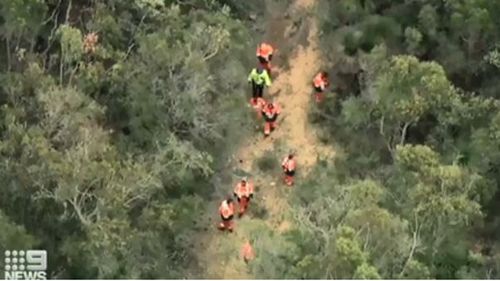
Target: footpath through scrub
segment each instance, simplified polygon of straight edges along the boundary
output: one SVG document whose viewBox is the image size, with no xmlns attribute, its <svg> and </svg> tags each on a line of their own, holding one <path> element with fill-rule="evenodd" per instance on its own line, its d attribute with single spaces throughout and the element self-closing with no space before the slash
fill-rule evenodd
<svg viewBox="0 0 500 281">
<path fill-rule="evenodd" d="M 311 81 L 322 65 L 320 53 L 318 48 L 317 27 L 314 17 L 307 16 L 304 25 L 309 27 L 306 46 L 299 46 L 291 52 L 288 62 L 289 67 L 288 71 L 282 71 L 282 66 L 273 64 L 273 74 L 278 67 L 279 76 L 273 82 L 271 88 L 264 93 L 264 99 L 269 100 L 273 99 L 282 107 L 282 113 L 278 120 L 278 127 L 267 139 L 263 139 L 261 127 L 255 136 L 241 147 L 237 154 L 237 168 L 251 175 L 255 175 L 255 161 L 261 158 L 267 152 L 273 150 L 277 141 L 285 147 L 296 151 L 297 171 L 301 176 L 305 175 L 314 165 L 319 156 L 324 157 L 331 157 L 335 154 L 331 147 L 323 145 L 318 139 L 315 131 L 308 121 L 308 110 L 312 101 Z M 215 219 L 209 227 L 213 228 L 201 239 L 206 242 L 197 244 L 198 258 L 206 270 L 202 278 L 225 279 L 254 279 L 247 271 L 247 266 L 239 256 L 240 250 L 249 233 L 242 225 L 251 223 L 260 218 L 253 218 L 249 215 L 235 221 L 235 231 L 231 233 L 220 232 L 215 228 L 218 217 L 215 207 L 212 215 Z M 291 224 L 282 216 L 290 207 L 282 189 L 299 188 L 300 183 L 293 187 L 288 187 L 283 184 L 281 176 L 277 178 L 273 175 L 266 175 L 262 178 L 250 177 L 260 189 L 256 193 L 254 201 L 261 200 L 259 204 L 265 208 L 268 214 L 265 222 L 278 231 L 283 231 L 289 228 Z M 314 8 L 315 0 L 296 0 L 292 9 L 302 11 Z M 278 157 L 277 162 L 281 162 L 285 154 L 275 153 Z M 209 202 L 215 206 L 225 198 L 218 198 L 216 202 Z M 227 186 L 228 195 L 232 193 L 233 186 Z M 256 202 L 251 202 L 249 208 L 255 207 Z M 264 38 L 264 41 L 271 40 L 273 38 Z"/>
</svg>

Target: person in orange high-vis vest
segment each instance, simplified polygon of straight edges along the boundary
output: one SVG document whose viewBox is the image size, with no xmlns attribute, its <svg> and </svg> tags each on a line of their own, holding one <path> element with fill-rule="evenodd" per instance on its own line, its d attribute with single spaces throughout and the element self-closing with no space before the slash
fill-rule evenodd
<svg viewBox="0 0 500 281">
<path fill-rule="evenodd" d="M 239 204 L 239 216 L 241 217 L 245 212 L 248 206 L 250 200 L 253 196 L 254 188 L 252 183 L 248 182 L 247 178 L 244 178 L 235 186 L 234 191 L 234 196 L 236 197 Z"/>
<path fill-rule="evenodd" d="M 257 48 L 256 55 L 262 67 L 266 69 L 269 75 L 271 75 L 271 62 L 273 54 L 274 49 L 273 48 L 270 44 L 265 43 L 261 43 Z"/>
<path fill-rule="evenodd" d="M 234 209 L 234 205 L 233 201 L 229 196 L 227 199 L 221 202 L 219 209 L 219 213 L 221 217 L 222 221 L 220 223 L 218 228 L 221 230 L 226 230 L 226 229 L 231 232 L 233 231 L 233 225 Z"/>
<path fill-rule="evenodd" d="M 282 163 L 282 167 L 284 171 L 285 177 L 284 176 L 284 181 L 288 186 L 292 186 L 294 183 L 294 178 L 296 166 L 296 162 L 293 153 L 291 153 L 283 159 Z"/>
<path fill-rule="evenodd" d="M 270 103 L 269 103 L 263 108 L 262 112 L 262 116 L 263 116 L 265 121 L 264 132 L 264 136 L 266 137 L 270 135 L 271 131 L 275 129 L 276 127 L 276 122 L 277 118 L 280 113 L 280 109 L 278 105 L 276 103 L 272 102 Z"/>
<path fill-rule="evenodd" d="M 315 90 L 315 98 L 316 102 L 321 102 L 324 98 L 324 92 L 326 88 L 329 84 L 328 77 L 328 73 L 326 72 L 320 72 L 314 77 L 313 82 L 313 86 Z"/>
<path fill-rule="evenodd" d="M 259 118 L 261 117 L 261 113 L 265 106 L 266 106 L 267 102 L 262 97 L 258 97 L 256 98 L 252 98 L 250 102 L 252 105 L 252 106 L 257 113 L 257 118 Z"/>
<path fill-rule="evenodd" d="M 255 258 L 255 253 L 252 246 L 251 245 L 251 241 L 247 240 L 243 245 L 241 251 L 241 255 L 245 263 L 247 263 Z"/>
</svg>

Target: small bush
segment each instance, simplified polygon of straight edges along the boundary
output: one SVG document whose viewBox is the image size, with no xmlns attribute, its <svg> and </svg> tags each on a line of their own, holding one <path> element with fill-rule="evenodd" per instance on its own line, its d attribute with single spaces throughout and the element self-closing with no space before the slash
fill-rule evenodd
<svg viewBox="0 0 500 281">
<path fill-rule="evenodd" d="M 263 219 L 267 219 L 268 215 L 268 211 L 265 208 L 261 199 L 259 198 L 255 198 L 251 201 L 250 205 L 251 204 L 248 210 L 249 210 L 249 214 L 252 218 Z"/>
<path fill-rule="evenodd" d="M 279 167 L 279 162 L 275 154 L 276 153 L 274 153 L 270 151 L 266 151 L 263 156 L 259 158 L 256 162 L 256 164 L 259 170 L 263 172 L 268 172 L 273 170 Z"/>
</svg>

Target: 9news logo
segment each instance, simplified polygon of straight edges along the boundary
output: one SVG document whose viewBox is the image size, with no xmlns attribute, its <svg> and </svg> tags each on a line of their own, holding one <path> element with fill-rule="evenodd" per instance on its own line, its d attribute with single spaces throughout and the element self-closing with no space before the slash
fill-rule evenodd
<svg viewBox="0 0 500 281">
<path fill-rule="evenodd" d="M 9 250 L 5 250 L 5 264 L 4 269 L 5 271 L 4 276 L 5 280 L 46 280 L 47 278 L 46 274 L 47 266 L 47 252 L 44 250 L 29 250 L 25 251 Z"/>
</svg>

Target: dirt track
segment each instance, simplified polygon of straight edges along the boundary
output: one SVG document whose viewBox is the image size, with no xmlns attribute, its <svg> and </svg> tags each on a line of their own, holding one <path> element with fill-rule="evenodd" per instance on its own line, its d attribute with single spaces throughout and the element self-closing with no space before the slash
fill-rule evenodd
<svg viewBox="0 0 500 281">
<path fill-rule="evenodd" d="M 281 106 L 282 110 L 278 127 L 267 140 L 262 138 L 262 129 L 254 138 L 243 144 L 237 154 L 240 163 L 238 168 L 249 174 L 255 174 L 255 161 L 263 156 L 265 152 L 274 150 L 277 140 L 287 150 L 292 149 L 297 152 L 297 159 L 298 169 L 302 176 L 306 174 L 315 163 L 319 156 L 326 157 L 333 156 L 334 152 L 331 148 L 323 145 L 318 141 L 314 129 L 308 123 L 308 111 L 311 104 L 311 81 L 321 65 L 320 56 L 317 40 L 317 27 L 314 17 L 305 16 L 303 26 L 308 27 L 306 44 L 297 46 L 292 52 L 288 60 L 288 69 L 284 70 L 277 65 L 273 65 L 273 72 L 276 68 L 279 74 L 270 89 L 265 93 L 265 97 L 274 99 Z M 239 250 L 248 234 L 248 229 L 241 226 L 261 219 L 245 217 L 236 221 L 236 232 L 231 234 L 211 231 L 202 239 L 209 242 L 197 250 L 202 266 L 207 270 L 202 278 L 227 279 L 254 279 L 247 272 L 246 266 L 239 257 Z M 259 193 L 256 197 L 263 201 L 262 205 L 268 213 L 266 223 L 279 231 L 287 230 L 291 225 L 281 214 L 290 207 L 281 189 L 290 188 L 283 185 L 279 178 L 275 178 L 271 175 L 265 175 L 264 178 L 254 179 L 260 187 Z M 306 11 L 314 6 L 316 0 L 296 0 L 290 11 Z M 280 159 L 286 155 L 279 155 Z M 277 49 L 281 49 L 278 44 Z"/>
</svg>

